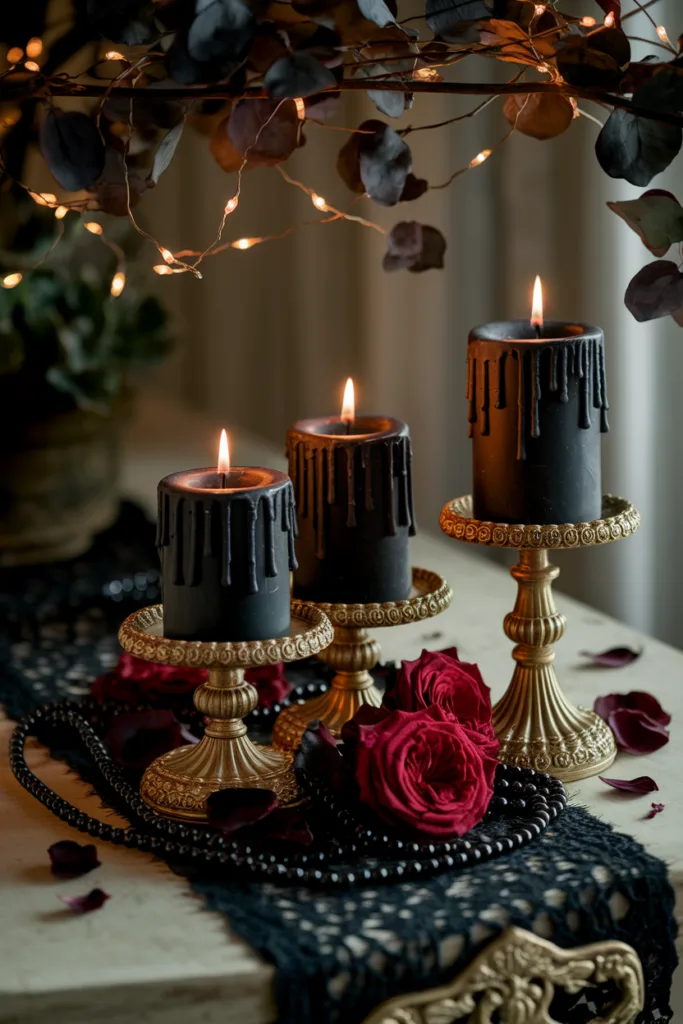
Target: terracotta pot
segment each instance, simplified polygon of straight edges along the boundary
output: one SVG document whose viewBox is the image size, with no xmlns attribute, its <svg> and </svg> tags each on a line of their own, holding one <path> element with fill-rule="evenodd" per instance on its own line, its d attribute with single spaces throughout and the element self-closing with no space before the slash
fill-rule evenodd
<svg viewBox="0 0 683 1024">
<path fill-rule="evenodd" d="M 119 408 L 107 417 L 75 409 L 41 421 L 34 421 L 6 431 L 0 442 L 0 566 L 56 561 L 73 558 L 88 549 L 95 535 L 113 522 L 118 511 L 119 499 L 117 491 L 121 425 L 127 408 Z"/>
</svg>

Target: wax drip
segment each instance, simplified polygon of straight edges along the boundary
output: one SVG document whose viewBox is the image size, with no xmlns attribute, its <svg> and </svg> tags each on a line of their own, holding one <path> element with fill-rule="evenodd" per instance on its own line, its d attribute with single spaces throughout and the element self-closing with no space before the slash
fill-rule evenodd
<svg viewBox="0 0 683 1024">
<path fill-rule="evenodd" d="M 551 350 L 550 381 L 549 386 L 550 392 L 557 392 L 559 388 L 558 377 L 558 365 L 559 349 L 554 346 Z"/>
<path fill-rule="evenodd" d="M 416 536 L 416 523 L 413 504 L 412 481 L 412 447 L 407 438 L 404 443 L 407 453 L 407 469 L 406 488 L 408 499 L 409 536 Z"/>
<path fill-rule="evenodd" d="M 307 475 L 305 471 L 306 467 L 306 452 L 303 446 L 299 449 L 299 468 L 298 477 L 300 489 L 297 502 L 298 507 L 303 515 L 307 515 L 307 496 L 306 485 Z"/>
<path fill-rule="evenodd" d="M 213 539 L 212 535 L 213 529 L 213 502 L 206 502 L 203 506 L 203 556 L 208 557 L 212 555 L 213 551 Z"/>
<path fill-rule="evenodd" d="M 536 348 L 531 354 L 531 436 L 535 438 L 540 436 L 540 428 L 539 409 L 541 397 L 540 368 L 540 353 Z"/>
<path fill-rule="evenodd" d="M 467 396 L 469 404 L 468 415 L 468 436 L 473 436 L 473 426 L 477 419 L 476 395 L 477 385 L 477 364 L 476 359 L 468 361 L 468 371 Z"/>
<path fill-rule="evenodd" d="M 482 423 L 481 432 L 483 436 L 487 436 L 490 431 L 490 420 L 489 416 L 490 400 L 489 369 L 489 361 L 487 358 L 484 362 L 483 394 L 481 407 L 482 415 Z"/>
<path fill-rule="evenodd" d="M 592 385 L 591 378 L 591 366 L 588 359 L 588 345 L 583 342 L 580 351 L 581 362 L 580 383 L 580 425 L 582 429 L 589 429 L 591 425 L 590 406 L 590 394 Z"/>
<path fill-rule="evenodd" d="M 361 450 L 361 460 L 364 476 L 364 506 L 367 511 L 372 511 L 374 508 L 374 504 L 372 492 L 372 473 L 369 448 L 365 445 Z"/>
<path fill-rule="evenodd" d="M 503 352 L 498 359 L 498 392 L 495 407 L 503 410 L 506 406 L 506 387 L 505 376 L 507 360 L 507 353 Z"/>
<path fill-rule="evenodd" d="M 157 546 L 163 547 L 168 545 L 170 541 L 171 509 L 170 502 L 170 497 L 167 493 L 163 493 L 160 508 L 159 521 L 157 525 Z"/>
<path fill-rule="evenodd" d="M 293 486 L 290 482 L 286 487 L 282 493 L 283 521 L 287 532 L 289 568 L 293 573 L 298 567 L 298 563 L 295 552 L 295 539 L 298 535 L 298 531 L 297 518 Z"/>
<path fill-rule="evenodd" d="M 316 556 L 322 559 L 325 555 L 325 530 L 324 526 L 325 504 L 325 490 L 324 483 L 326 463 L 328 453 L 326 449 L 322 448 L 316 452 L 316 476 L 315 487 L 316 507 L 315 511 L 316 519 L 315 529 L 316 541 Z M 332 474 L 328 473 L 328 479 Z"/>
<path fill-rule="evenodd" d="M 316 514 L 315 493 L 315 451 L 306 451 L 305 456 L 305 460 L 307 468 L 306 480 L 308 485 L 306 491 L 304 506 L 307 514 L 314 518 Z"/>
<path fill-rule="evenodd" d="M 385 479 L 387 488 L 386 493 L 387 533 L 392 536 L 396 535 L 396 521 L 394 505 L 394 448 L 393 444 L 389 443 L 386 449 L 386 459 L 387 465 Z"/>
<path fill-rule="evenodd" d="M 155 545 L 160 548 L 161 545 L 163 514 L 163 503 L 164 497 L 159 489 L 157 492 L 157 515 L 156 530 Z"/>
<path fill-rule="evenodd" d="M 198 542 L 198 531 L 203 527 L 202 514 L 203 504 L 201 500 L 188 500 L 189 512 L 188 520 L 189 534 L 189 548 L 187 585 L 196 586 L 201 577 L 201 566 L 197 564 L 202 552 Z"/>
<path fill-rule="evenodd" d="M 247 502 L 248 517 L 247 550 L 247 562 L 249 573 L 249 592 L 253 594 L 258 592 L 258 583 L 256 571 L 256 527 L 258 515 L 258 504 L 256 500 L 250 499 Z"/>
<path fill-rule="evenodd" d="M 518 405 L 517 456 L 517 460 L 524 460 L 526 456 L 525 438 L 526 440 L 525 407 L 525 379 L 524 368 L 525 354 L 523 350 L 517 352 L 518 372 Z"/>
<path fill-rule="evenodd" d="M 185 501 L 184 497 L 180 497 L 176 501 L 174 512 L 174 525 L 173 529 L 175 537 L 175 561 L 173 581 L 176 585 L 184 585 L 184 551 L 183 516 Z"/>
<path fill-rule="evenodd" d="M 565 403 L 569 402 L 568 385 L 569 376 L 568 365 L 569 359 L 568 346 L 563 346 L 561 350 L 561 361 L 562 365 L 561 369 L 560 392 L 560 402 Z"/>
<path fill-rule="evenodd" d="M 223 568 L 221 582 L 223 586 L 230 586 L 232 582 L 231 569 L 231 511 L 232 503 L 228 503 L 225 507 L 224 512 L 223 551 Z"/>
<path fill-rule="evenodd" d="M 277 576 L 277 568 L 275 562 L 275 549 L 274 524 L 276 513 L 274 498 L 272 494 L 265 494 L 262 498 L 262 503 L 264 511 L 264 536 L 266 559 L 266 566 L 265 571 L 267 576 L 271 578 Z"/>
<path fill-rule="evenodd" d="M 593 408 L 597 409 L 601 408 L 601 386 L 600 359 L 597 340 L 593 339 L 592 342 L 591 359 L 593 368 Z"/>
<path fill-rule="evenodd" d="M 347 470 L 347 526 L 352 527 L 357 526 L 355 502 L 355 447 L 351 446 L 345 447 Z"/>
</svg>

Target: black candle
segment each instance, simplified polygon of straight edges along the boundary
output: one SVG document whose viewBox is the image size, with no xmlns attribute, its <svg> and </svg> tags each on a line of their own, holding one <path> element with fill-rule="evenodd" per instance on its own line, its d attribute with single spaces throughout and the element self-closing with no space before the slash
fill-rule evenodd
<svg viewBox="0 0 683 1024">
<path fill-rule="evenodd" d="M 290 601 L 289 572 L 295 567 L 294 544 L 296 521 L 292 483 L 287 475 L 271 469 L 228 466 L 179 472 L 163 479 L 158 486 L 159 509 L 157 535 L 163 582 L 164 634 L 170 638 L 192 640 L 239 641 L 273 638 L 287 634 L 290 624 Z"/>
<path fill-rule="evenodd" d="M 287 433 L 287 455 L 296 498 L 299 532 L 296 548 L 299 565 L 294 574 L 294 594 L 301 599 L 337 603 L 369 603 L 407 599 L 411 586 L 409 539 L 415 533 L 411 473 L 412 450 L 407 425 L 395 419 L 381 416 L 353 417 L 353 413 L 344 417 L 298 421 Z"/>
<path fill-rule="evenodd" d="M 551 322 L 534 326 L 528 320 L 490 323 L 474 329 L 469 336 L 467 391 L 469 406 L 469 433 L 473 440 L 473 514 L 480 520 L 529 524 L 542 524 L 590 521 L 601 516 L 600 434 L 608 430 L 604 342 L 602 329 L 588 325 Z"/>
</svg>

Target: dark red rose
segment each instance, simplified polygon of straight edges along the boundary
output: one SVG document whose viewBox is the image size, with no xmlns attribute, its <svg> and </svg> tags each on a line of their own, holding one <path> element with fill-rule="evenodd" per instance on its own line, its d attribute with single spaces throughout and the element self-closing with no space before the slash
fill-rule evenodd
<svg viewBox="0 0 683 1024">
<path fill-rule="evenodd" d="M 490 691 L 484 682 L 477 665 L 460 661 L 455 647 L 438 652 L 423 651 L 419 659 L 412 661 L 403 661 L 393 684 L 384 696 L 383 705 L 392 710 L 417 711 L 436 705 L 451 713 L 463 725 L 478 735 L 490 754 L 494 756 L 499 748 L 492 724 Z"/>
<path fill-rule="evenodd" d="M 277 664 L 247 669 L 245 675 L 246 680 L 257 688 L 259 700 L 259 705 L 263 707 L 270 707 L 275 704 L 281 703 L 289 694 L 292 687 L 285 677 L 284 670 L 284 664 Z"/>
<path fill-rule="evenodd" d="M 207 670 L 160 665 L 136 657 L 127 653 L 123 653 L 114 669 L 96 679 L 92 686 L 92 694 L 99 701 L 111 699 L 127 703 L 145 702 L 170 706 L 174 706 L 180 703 L 189 703 L 196 688 L 207 680 Z"/>
<path fill-rule="evenodd" d="M 454 716 L 442 707 L 436 705 L 413 713 L 397 710 L 375 725 L 358 726 L 356 775 L 361 801 L 386 822 L 398 827 L 408 827 L 416 834 L 442 839 L 467 833 L 484 816 L 491 798 L 497 761 L 480 742 L 476 733 L 456 720 Z"/>
</svg>

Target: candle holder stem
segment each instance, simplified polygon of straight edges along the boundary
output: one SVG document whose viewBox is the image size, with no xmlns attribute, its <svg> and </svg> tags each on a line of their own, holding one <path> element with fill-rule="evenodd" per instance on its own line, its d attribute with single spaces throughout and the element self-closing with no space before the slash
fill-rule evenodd
<svg viewBox="0 0 683 1024">
<path fill-rule="evenodd" d="M 318 656 L 323 662 L 336 671 L 331 686 L 332 690 L 355 693 L 358 706 L 366 702 L 378 707 L 382 699 L 370 673 L 376 666 L 380 659 L 381 647 L 365 628 L 348 628 L 337 626 L 335 631 L 333 644 Z"/>
</svg>

